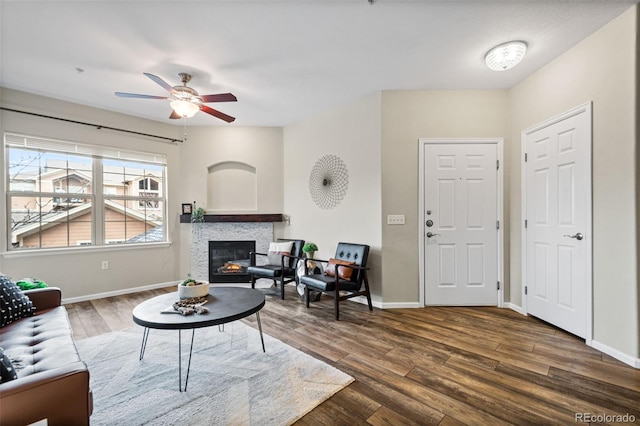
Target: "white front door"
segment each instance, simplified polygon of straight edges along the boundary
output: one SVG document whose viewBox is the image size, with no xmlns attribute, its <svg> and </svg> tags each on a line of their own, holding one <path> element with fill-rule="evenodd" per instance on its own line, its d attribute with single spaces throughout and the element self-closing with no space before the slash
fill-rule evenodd
<svg viewBox="0 0 640 426">
<path fill-rule="evenodd" d="M 525 156 L 523 183 L 524 187 L 525 249 L 525 266 L 524 277 L 526 312 L 583 338 L 587 336 L 590 283 L 590 263 L 588 259 L 591 235 L 590 206 L 590 152 L 591 148 L 590 127 L 590 108 L 583 107 L 576 113 L 568 113 L 565 118 L 558 117 L 522 133 Z"/>
<path fill-rule="evenodd" d="M 498 214 L 497 191 L 498 174 L 497 167 L 497 144 L 483 143 L 426 143 L 424 147 L 424 258 L 425 305 L 498 305 Z"/>
</svg>

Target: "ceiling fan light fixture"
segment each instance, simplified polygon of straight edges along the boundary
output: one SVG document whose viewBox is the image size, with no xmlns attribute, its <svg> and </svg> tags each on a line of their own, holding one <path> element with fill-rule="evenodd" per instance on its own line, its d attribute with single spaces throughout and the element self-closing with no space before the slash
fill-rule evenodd
<svg viewBox="0 0 640 426">
<path fill-rule="evenodd" d="M 171 108 L 179 115 L 184 118 L 191 118 L 200 110 L 199 106 L 189 101 L 183 100 L 175 100 L 170 102 Z"/>
<path fill-rule="evenodd" d="M 485 62 L 490 69 L 496 71 L 503 71 L 515 67 L 524 57 L 527 50 L 527 44 L 522 41 L 511 41 L 497 46 L 488 51 L 485 57 Z"/>
</svg>

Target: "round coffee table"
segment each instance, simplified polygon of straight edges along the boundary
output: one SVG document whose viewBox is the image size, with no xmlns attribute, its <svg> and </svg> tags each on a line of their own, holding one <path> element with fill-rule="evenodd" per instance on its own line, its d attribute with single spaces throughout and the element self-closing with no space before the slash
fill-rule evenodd
<svg viewBox="0 0 640 426">
<path fill-rule="evenodd" d="M 150 329 L 161 329 L 178 330 L 179 350 L 179 388 L 182 392 L 181 368 L 182 364 L 181 359 L 181 330 L 186 329 L 191 329 L 192 333 L 188 364 L 184 390 L 186 392 L 188 381 L 194 338 L 196 328 L 208 327 L 216 325 L 220 325 L 244 318 L 254 313 L 256 314 L 263 351 L 265 352 L 264 342 L 259 312 L 265 306 L 265 297 L 263 293 L 255 289 L 238 287 L 218 287 L 210 286 L 207 303 L 203 306 L 210 312 L 201 315 L 195 314 L 184 316 L 178 313 L 166 313 L 173 304 L 179 300 L 177 292 L 165 294 L 145 301 L 136 306 L 133 311 L 133 322 L 144 327 L 139 360 L 143 359 Z"/>
</svg>

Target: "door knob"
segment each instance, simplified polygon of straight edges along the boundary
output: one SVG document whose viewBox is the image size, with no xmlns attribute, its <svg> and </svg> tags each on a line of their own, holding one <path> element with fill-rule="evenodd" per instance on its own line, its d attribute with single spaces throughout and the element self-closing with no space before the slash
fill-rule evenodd
<svg viewBox="0 0 640 426">
<path fill-rule="evenodd" d="M 576 235 L 571 235 L 565 234 L 564 237 L 574 238 L 578 240 L 582 240 L 584 238 L 583 234 L 579 233 L 574 234 Z"/>
<path fill-rule="evenodd" d="M 438 236 L 442 234 L 431 233 L 433 232 L 427 232 L 427 235 L 426 233 L 427 238 L 430 238 L 434 236 Z"/>
</svg>

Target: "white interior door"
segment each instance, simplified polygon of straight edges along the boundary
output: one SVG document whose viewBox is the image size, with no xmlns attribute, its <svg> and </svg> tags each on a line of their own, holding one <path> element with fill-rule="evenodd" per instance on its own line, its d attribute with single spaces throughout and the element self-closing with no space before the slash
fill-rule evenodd
<svg viewBox="0 0 640 426">
<path fill-rule="evenodd" d="M 424 145 L 424 255 L 425 305 L 498 305 L 498 260 L 497 145 L 488 143 L 429 143 Z"/>
<path fill-rule="evenodd" d="M 591 148 L 590 125 L 590 109 L 582 108 L 580 112 L 539 126 L 522 134 L 525 154 L 524 177 L 525 255 L 525 299 L 527 312 L 583 338 L 587 336 L 587 329 L 590 316 L 590 256 L 590 195 L 591 187 L 590 152 Z"/>
</svg>

